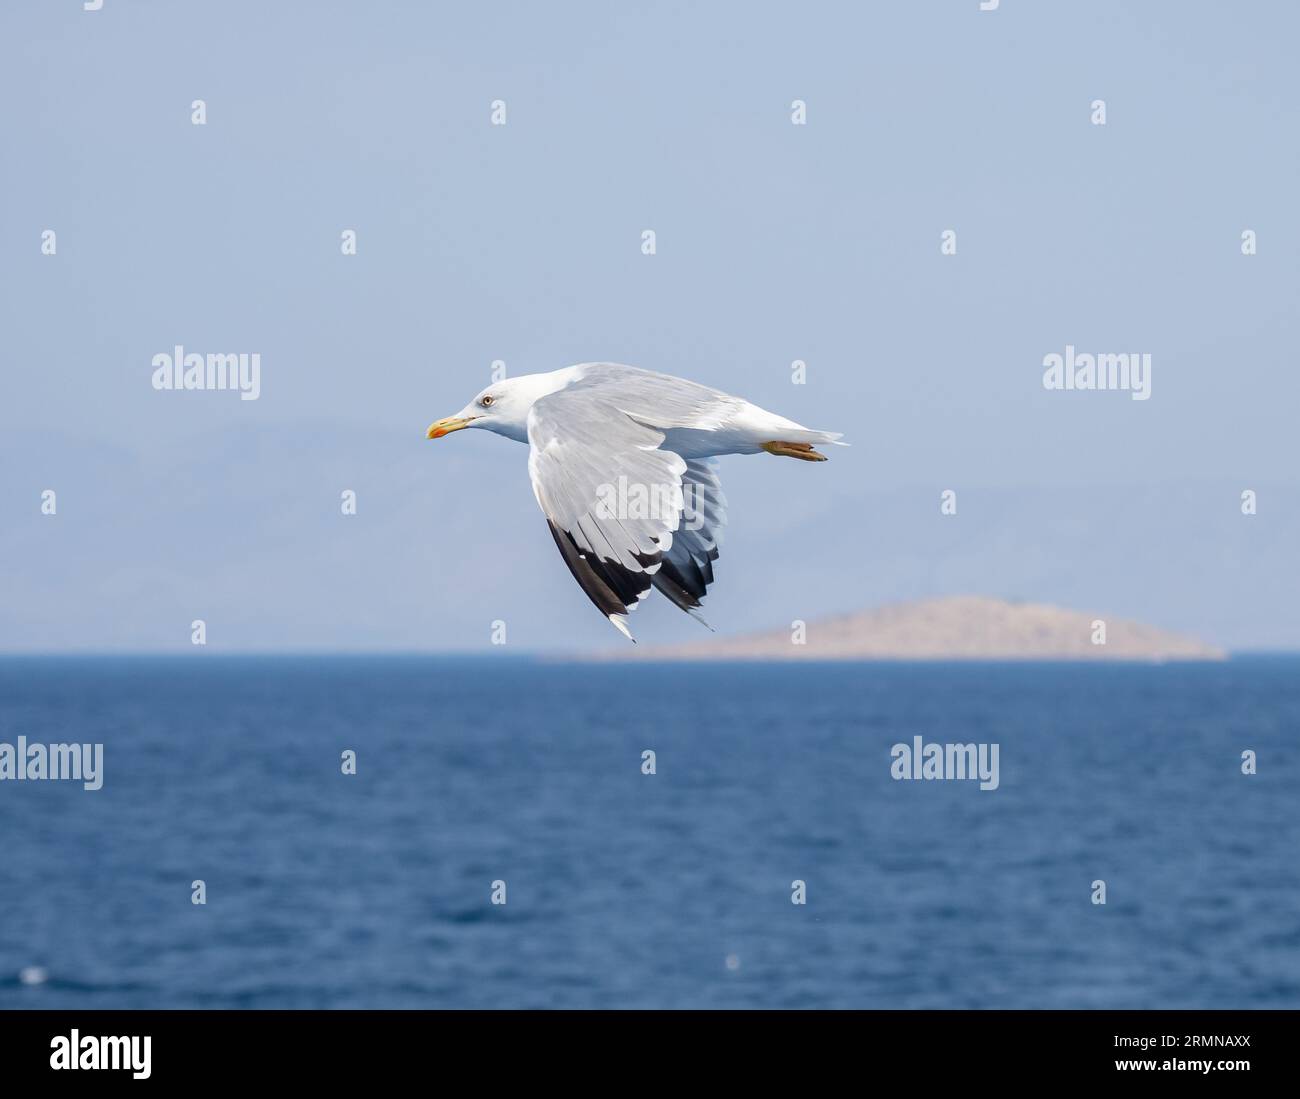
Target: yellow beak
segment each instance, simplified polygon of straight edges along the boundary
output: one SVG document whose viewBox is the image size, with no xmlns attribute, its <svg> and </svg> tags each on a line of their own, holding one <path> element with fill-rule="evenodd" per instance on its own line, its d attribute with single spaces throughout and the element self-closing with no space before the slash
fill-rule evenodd
<svg viewBox="0 0 1300 1099">
<path fill-rule="evenodd" d="M 451 417 L 436 421 L 428 427 L 426 435 L 427 439 L 438 439 L 449 433 L 463 429 L 470 423 L 472 418 L 458 417 Z"/>
</svg>

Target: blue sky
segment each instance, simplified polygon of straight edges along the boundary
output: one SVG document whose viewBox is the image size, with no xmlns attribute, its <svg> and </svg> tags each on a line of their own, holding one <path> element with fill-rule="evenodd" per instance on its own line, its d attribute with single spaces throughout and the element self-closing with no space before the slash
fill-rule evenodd
<svg viewBox="0 0 1300 1099">
<path fill-rule="evenodd" d="M 487 648 L 491 620 L 505 619 L 516 648 L 555 651 L 622 643 L 571 582 L 530 494 L 524 447 L 472 431 L 428 444 L 423 427 L 465 405 L 498 359 L 515 375 L 596 359 L 626 362 L 711 383 L 854 443 L 821 467 L 760 457 L 723 461 L 732 522 L 707 616 L 725 633 L 902 599 L 964 591 L 1061 603 L 1180 628 L 1233 647 L 1300 647 L 1297 318 L 1300 169 L 1293 4 L 1001 3 L 763 5 L 106 3 L 95 13 L 76 3 L 9 2 L 0 11 L 0 139 L 6 152 L 0 219 L 4 400 L 0 405 L 0 649 L 189 649 L 189 621 L 205 618 L 212 648 Z M 154 391 L 151 358 L 179 343 L 192 350 L 260 353 L 262 397 Z M 1152 398 L 1044 390 L 1042 358 L 1065 349 L 1152 354 Z M 664 602 L 634 616 L 638 636 L 657 642 L 693 637 L 699 628 Z M 958 491 L 958 516 L 939 517 L 939 492 Z M 342 489 L 358 492 L 358 515 L 338 514 Z M 1239 514 L 1244 488 L 1259 492 L 1259 515 Z M 358 255 L 340 255 L 340 232 L 358 231 Z M 45 488 L 58 491 L 58 516 L 39 514 Z M 790 125 L 792 100 L 807 101 L 808 125 Z M 943 230 L 957 230 L 957 255 L 939 254 Z M 1258 255 L 1241 255 L 1242 230 L 1258 233 Z M 57 231 L 57 256 L 40 254 L 43 230 Z M 495 99 L 507 102 L 508 125 L 489 124 Z M 794 359 L 808 363 L 807 385 L 790 384 Z M 645 228 L 657 232 L 657 255 L 640 254 Z M 191 125 L 190 102 L 202 98 L 209 121 Z M 1096 98 L 1108 104 L 1104 128 L 1088 118 Z"/>
</svg>

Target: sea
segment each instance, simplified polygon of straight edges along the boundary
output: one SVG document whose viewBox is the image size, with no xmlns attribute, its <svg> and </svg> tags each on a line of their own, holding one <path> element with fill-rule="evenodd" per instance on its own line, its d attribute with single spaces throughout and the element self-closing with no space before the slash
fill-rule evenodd
<svg viewBox="0 0 1300 1099">
<path fill-rule="evenodd" d="M 33 778 L 0 781 L 0 1008 L 1300 1008 L 1300 657 L 1280 656 L 1185 664 L 737 664 L 559 663 L 515 657 L 349 656 L 221 656 L 198 652 L 181 657 L 0 657 L 0 742 L 103 744 L 101 787 Z M 997 787 L 970 777 L 898 778 L 898 745 L 912 747 L 919 743 L 997 746 Z"/>
</svg>

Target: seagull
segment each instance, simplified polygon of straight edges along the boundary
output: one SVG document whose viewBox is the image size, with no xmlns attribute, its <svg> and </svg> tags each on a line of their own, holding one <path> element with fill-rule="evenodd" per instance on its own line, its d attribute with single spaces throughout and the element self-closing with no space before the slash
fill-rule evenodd
<svg viewBox="0 0 1300 1099">
<path fill-rule="evenodd" d="M 529 446 L 529 472 L 533 490 L 564 561 L 587 597 L 633 643 L 626 618 L 655 587 L 678 607 L 708 626 L 698 612 L 713 575 L 727 505 L 716 469 L 718 455 L 767 453 L 812 462 L 827 460 L 813 445 L 837 443 L 841 434 L 811 430 L 738 397 L 680 378 L 620 364 L 584 363 L 553 371 L 495 381 L 458 413 L 430 424 L 426 438 L 437 439 L 465 428 L 485 429 Z"/>
</svg>

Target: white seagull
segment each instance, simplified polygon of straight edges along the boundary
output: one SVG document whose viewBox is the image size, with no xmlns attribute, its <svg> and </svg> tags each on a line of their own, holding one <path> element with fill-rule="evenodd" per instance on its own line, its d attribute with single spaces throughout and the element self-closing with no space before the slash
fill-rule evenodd
<svg viewBox="0 0 1300 1099">
<path fill-rule="evenodd" d="M 684 379 L 618 364 L 590 363 L 493 382 L 457 414 L 430 424 L 426 437 L 433 440 L 464 428 L 482 428 L 530 446 L 529 469 L 533 490 L 567 566 L 592 603 L 630 640 L 626 617 L 654 587 L 694 618 L 712 579 L 726 508 L 714 459 L 717 455 L 766 453 L 817 462 L 827 460 L 812 445 L 836 443 L 841 434 L 811 430 L 744 400 Z"/>
</svg>

